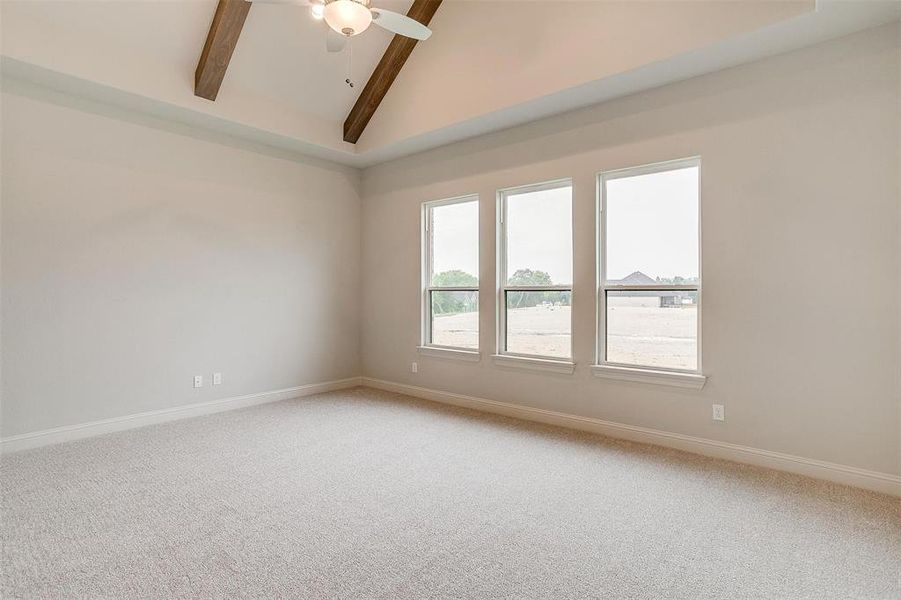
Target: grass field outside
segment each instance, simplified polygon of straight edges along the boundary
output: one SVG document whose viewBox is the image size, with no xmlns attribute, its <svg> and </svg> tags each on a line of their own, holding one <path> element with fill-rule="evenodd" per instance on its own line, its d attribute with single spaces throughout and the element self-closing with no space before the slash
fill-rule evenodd
<svg viewBox="0 0 901 600">
<path fill-rule="evenodd" d="M 695 305 L 661 308 L 657 297 L 612 298 L 607 309 L 607 362 L 693 370 L 697 367 L 697 309 Z M 571 308 L 567 306 L 537 306 L 510 310 L 507 316 L 508 328 L 507 352 L 565 358 L 570 358 L 571 334 Z M 467 312 L 451 315 L 436 315 L 433 324 L 433 343 L 438 345 L 471 348 L 478 348 L 478 312 Z"/>
</svg>

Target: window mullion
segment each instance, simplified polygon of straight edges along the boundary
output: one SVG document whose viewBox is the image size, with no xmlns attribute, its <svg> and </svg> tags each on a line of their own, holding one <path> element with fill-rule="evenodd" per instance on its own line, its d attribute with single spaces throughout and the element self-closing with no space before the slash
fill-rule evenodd
<svg viewBox="0 0 901 600">
<path fill-rule="evenodd" d="M 479 287 L 469 286 L 451 286 L 447 287 L 433 286 L 427 287 L 427 291 L 432 292 L 438 291 L 457 292 L 475 292 L 479 291 Z"/>
<path fill-rule="evenodd" d="M 603 290 L 612 291 L 696 291 L 700 288 L 697 284 L 679 285 L 611 285 L 606 283 L 601 286 Z"/>
</svg>

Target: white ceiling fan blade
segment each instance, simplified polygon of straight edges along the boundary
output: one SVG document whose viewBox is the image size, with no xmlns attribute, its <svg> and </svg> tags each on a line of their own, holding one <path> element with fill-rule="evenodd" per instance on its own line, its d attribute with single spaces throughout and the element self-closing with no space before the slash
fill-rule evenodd
<svg viewBox="0 0 901 600">
<path fill-rule="evenodd" d="M 345 47 L 347 41 L 347 37 L 336 32 L 329 27 L 327 27 L 326 42 L 326 47 L 327 51 L 332 53 L 339 52 Z"/>
<path fill-rule="evenodd" d="M 383 9 L 372 8 L 373 23 L 380 26 L 385 29 L 401 35 L 419 40 L 425 40 L 429 38 L 432 32 L 429 28 L 415 20 L 401 14 Z"/>
</svg>

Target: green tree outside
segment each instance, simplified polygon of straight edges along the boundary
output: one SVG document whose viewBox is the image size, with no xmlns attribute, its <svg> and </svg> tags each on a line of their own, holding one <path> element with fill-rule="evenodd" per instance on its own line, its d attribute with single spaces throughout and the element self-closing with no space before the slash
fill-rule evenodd
<svg viewBox="0 0 901 600">
<path fill-rule="evenodd" d="M 478 278 L 459 269 L 455 269 L 435 274 L 432 278 L 432 285 L 436 287 L 478 287 Z"/>
<path fill-rule="evenodd" d="M 434 315 L 443 315 L 467 312 L 474 312 L 478 310 L 478 292 L 462 291 L 433 291 L 431 295 L 432 311 Z M 432 285 L 436 287 L 478 287 L 478 278 L 461 270 L 450 270 L 432 275 Z"/>
<path fill-rule="evenodd" d="M 508 292 L 508 299 L 509 308 L 520 308 L 537 306 L 544 303 L 558 303 L 568 306 L 571 302 L 571 294 L 567 292 L 525 291 L 521 292 Z M 529 269 L 518 269 L 508 280 L 508 285 L 515 286 L 544 286 L 553 285 L 552 278 L 547 272 Z"/>
</svg>

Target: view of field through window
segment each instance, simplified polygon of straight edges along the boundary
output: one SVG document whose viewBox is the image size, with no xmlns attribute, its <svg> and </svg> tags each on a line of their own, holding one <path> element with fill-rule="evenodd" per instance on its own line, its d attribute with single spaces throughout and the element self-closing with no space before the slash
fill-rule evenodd
<svg viewBox="0 0 901 600">
<path fill-rule="evenodd" d="M 602 357 L 609 363 L 690 370 L 698 368 L 698 166 L 692 165 L 606 180 L 606 234 L 599 259 L 606 260 L 606 278 L 602 292 L 605 339 L 600 340 Z M 502 299 L 507 324 L 500 344 L 510 353 L 560 358 L 571 357 L 571 290 L 522 290 L 531 287 L 572 286 L 572 230 L 571 185 L 556 187 L 512 192 L 507 196 L 505 232 L 506 284 Z M 470 349 L 479 348 L 478 239 L 478 205 L 476 200 L 432 208 L 431 290 L 429 294 L 431 344 Z M 632 291 L 605 288 L 632 285 L 661 289 Z M 665 289 L 674 285 L 693 289 Z"/>
<path fill-rule="evenodd" d="M 661 169 L 655 172 L 616 177 L 605 181 L 605 230 L 600 259 L 604 261 L 606 278 L 602 286 L 603 315 L 606 338 L 601 340 L 602 351 L 607 362 L 629 365 L 694 370 L 698 368 L 698 294 L 699 276 L 698 213 L 698 166 L 694 164 Z M 641 285 L 642 290 L 619 290 L 610 288 Z"/>
<path fill-rule="evenodd" d="M 504 226 L 506 244 L 504 251 L 506 282 L 502 300 L 505 322 L 502 344 L 507 353 L 556 358 L 571 358 L 571 350 L 572 220 L 572 186 L 567 182 L 509 191 L 504 196 L 505 219 Z M 565 289 L 546 289 L 553 287 Z"/>
<path fill-rule="evenodd" d="M 607 292 L 606 326 L 607 330 L 606 355 L 608 362 L 614 363 L 693 370 L 697 368 L 697 304 L 680 298 L 680 304 L 666 304 L 668 296 L 659 292 Z"/>
<path fill-rule="evenodd" d="M 429 290 L 428 305 L 430 324 L 430 343 L 434 345 L 470 349 L 478 349 L 478 270 L 478 201 L 476 197 L 468 200 L 430 207 L 427 212 L 429 237 Z M 455 288 L 448 291 L 440 288 Z"/>
</svg>

